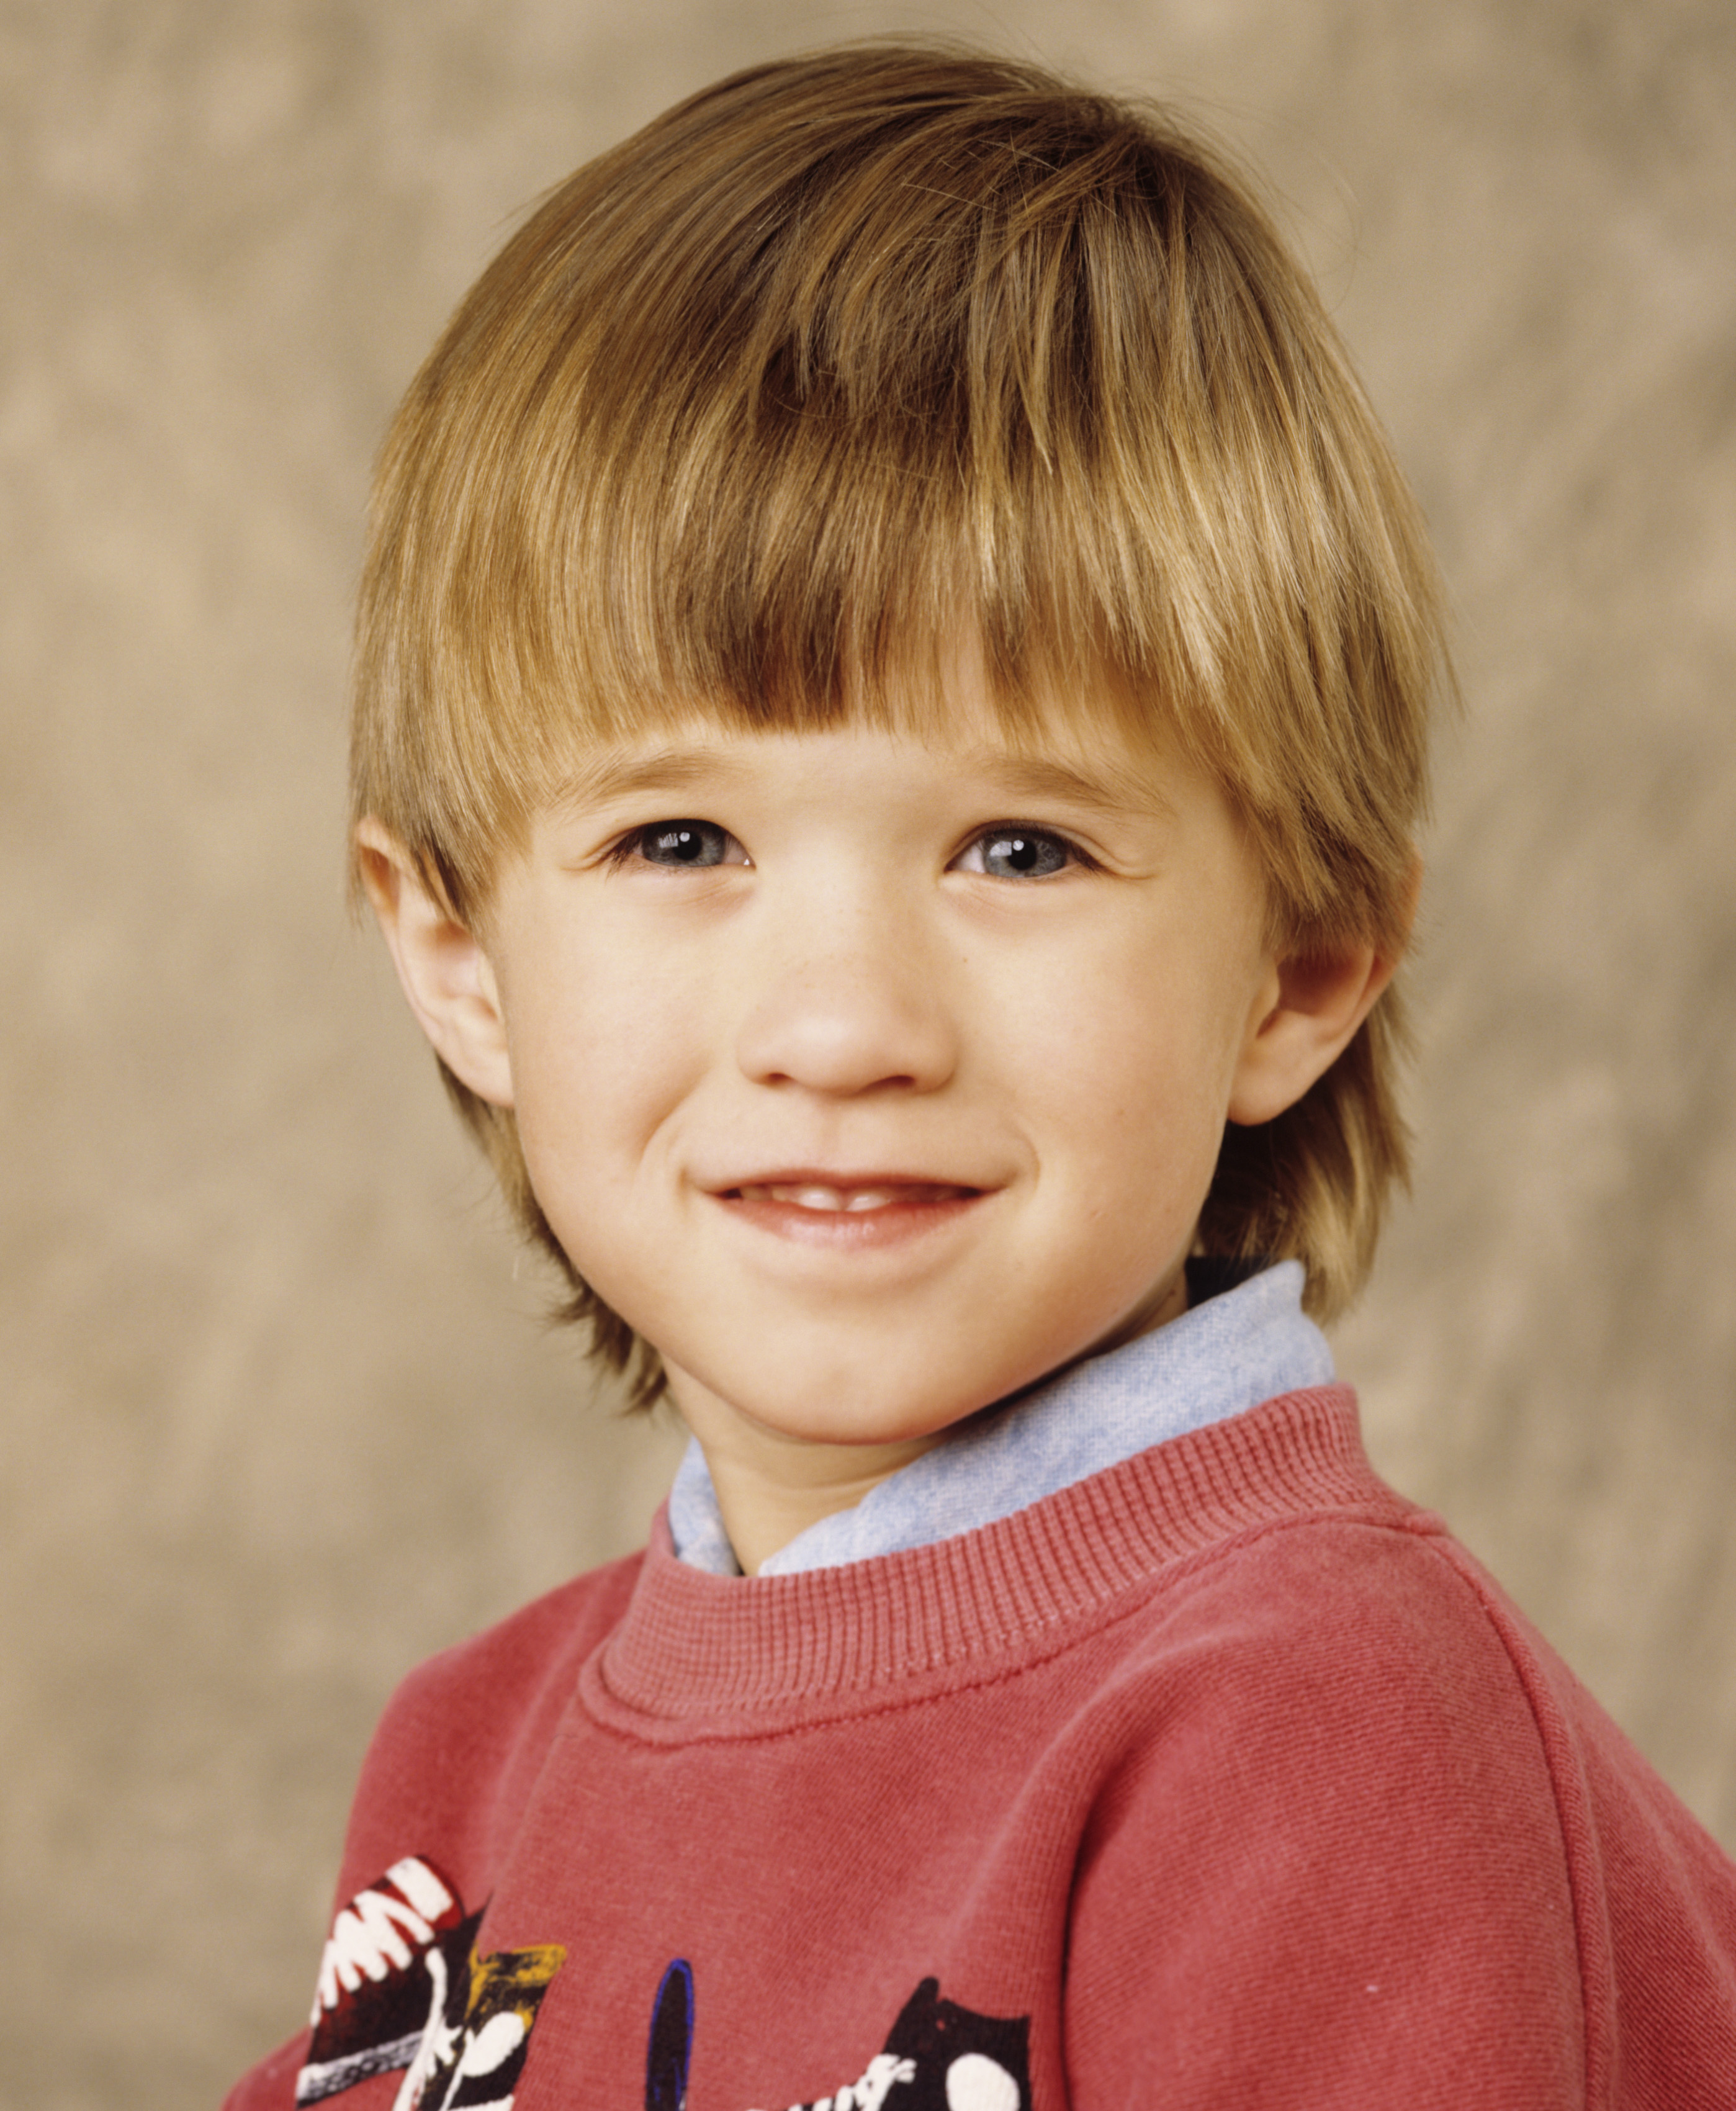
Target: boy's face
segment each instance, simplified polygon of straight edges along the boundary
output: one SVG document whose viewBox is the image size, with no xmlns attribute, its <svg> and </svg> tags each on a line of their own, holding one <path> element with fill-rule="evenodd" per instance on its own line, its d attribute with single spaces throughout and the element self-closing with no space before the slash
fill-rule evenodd
<svg viewBox="0 0 1736 2111">
<path fill-rule="evenodd" d="M 957 1421 L 1086 1352 L 1170 1316 L 1228 1113 L 1248 1095 L 1280 991 L 1256 865 L 1221 793 L 1178 756 L 1077 718 L 1022 758 L 1000 735 L 976 678 L 963 677 L 945 737 L 921 742 L 863 727 L 805 735 L 737 733 L 704 721 L 601 753 L 501 876 L 478 956 L 479 1008 L 498 1011 L 498 1045 L 442 1051 L 483 1096 L 512 1105 L 537 1199 L 581 1275 L 663 1354 L 675 1400 L 710 1452 L 746 1447 L 806 1473 L 806 1447 L 857 1446 L 856 1462 L 900 1463 Z"/>
</svg>

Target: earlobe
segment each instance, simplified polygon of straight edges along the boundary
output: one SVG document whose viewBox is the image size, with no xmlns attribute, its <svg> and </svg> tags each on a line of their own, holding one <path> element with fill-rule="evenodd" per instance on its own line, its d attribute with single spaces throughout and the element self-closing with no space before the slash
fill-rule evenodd
<svg viewBox="0 0 1736 2111">
<path fill-rule="evenodd" d="M 357 826 L 356 845 L 359 873 L 411 1009 L 433 1048 L 452 1073 L 481 1098 L 502 1108 L 514 1105 L 510 1060 L 503 1012 L 493 969 L 479 940 L 428 888 L 410 853 L 390 831 L 370 815 Z"/>
</svg>

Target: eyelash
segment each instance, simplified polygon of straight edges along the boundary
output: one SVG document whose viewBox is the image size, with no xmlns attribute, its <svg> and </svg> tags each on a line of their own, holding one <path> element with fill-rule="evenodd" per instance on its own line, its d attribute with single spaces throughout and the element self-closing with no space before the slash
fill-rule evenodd
<svg viewBox="0 0 1736 2111">
<path fill-rule="evenodd" d="M 606 855 L 609 864 L 622 867 L 637 860 L 666 870 L 708 870 L 731 862 L 728 848 L 742 849 L 737 839 L 718 824 L 697 818 L 678 817 L 636 828 L 621 838 Z M 1059 861 L 1047 871 L 1018 875 L 1039 879 L 1052 877 L 1072 865 L 1095 869 L 1095 862 L 1072 839 L 1054 829 L 1019 823 L 998 823 L 977 831 L 950 863 L 955 868 L 973 851 L 982 851 L 984 877 L 1012 877 L 986 872 L 986 860 L 991 846 L 1018 846 L 1014 854 L 1037 847 L 1049 846 L 1060 853 Z M 696 840 L 704 835 L 717 842 L 720 854 L 714 857 L 656 859 L 649 854 L 653 844 L 674 845 L 679 839 Z"/>
</svg>

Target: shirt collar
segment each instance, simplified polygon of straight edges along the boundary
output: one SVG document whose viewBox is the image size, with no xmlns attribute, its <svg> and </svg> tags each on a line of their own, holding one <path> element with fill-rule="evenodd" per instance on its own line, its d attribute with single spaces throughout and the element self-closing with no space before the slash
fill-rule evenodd
<svg viewBox="0 0 1736 2111">
<path fill-rule="evenodd" d="M 761 1566 L 769 1576 L 830 1567 L 924 1545 L 980 1528 L 1176 1436 L 1242 1412 L 1282 1393 L 1330 1383 L 1335 1374 L 1327 1342 L 1300 1307 L 1305 1271 L 1293 1260 L 1265 1268 L 1214 1296 L 1225 1264 L 1190 1264 L 1190 1310 L 1178 1319 L 1108 1353 L 1080 1361 L 1004 1405 L 972 1418 L 954 1435 L 875 1487 L 862 1501 L 808 1527 Z M 677 1554 L 684 1563 L 718 1575 L 739 1574 L 703 1454 L 691 1441 L 671 1490 L 668 1518 Z"/>
</svg>

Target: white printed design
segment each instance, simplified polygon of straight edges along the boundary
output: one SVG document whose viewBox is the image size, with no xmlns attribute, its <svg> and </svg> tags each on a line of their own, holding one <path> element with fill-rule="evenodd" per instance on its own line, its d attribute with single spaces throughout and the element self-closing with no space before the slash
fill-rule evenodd
<svg viewBox="0 0 1736 2111">
<path fill-rule="evenodd" d="M 377 1884 L 363 1891 L 337 1914 L 322 1957 L 311 2021 L 317 2029 L 324 2014 L 338 2008 L 342 1994 L 358 1992 L 363 1981 L 383 1984 L 392 1970 L 408 1971 L 415 1957 L 434 1944 L 437 1934 L 462 1918 L 457 1899 L 427 1863 L 412 1856 L 397 1863 Z"/>
<path fill-rule="evenodd" d="M 913 2081 L 917 2072 L 915 2061 L 883 2052 L 874 2056 L 862 2077 L 857 2082 L 842 2086 L 836 2094 L 815 2100 L 810 2107 L 794 2106 L 791 2111 L 881 2111 L 891 2089 L 896 2085 Z"/>
<path fill-rule="evenodd" d="M 1016 2079 L 1007 2069 L 989 2056 L 975 2052 L 963 2054 L 950 2063 L 946 2071 L 945 2085 L 948 2111 L 1021 2111 L 1021 2093 Z"/>
<path fill-rule="evenodd" d="M 996 2060 L 980 2052 L 967 2052 L 951 2060 L 943 2070 L 945 2111 L 1022 2111 L 1023 2100 L 1018 2079 Z M 832 2095 L 815 2100 L 810 2105 L 793 2105 L 791 2111 L 882 2111 L 894 2086 L 916 2083 L 918 2071 L 917 2060 L 884 2053 L 874 2055 L 862 2078 Z"/>
</svg>

